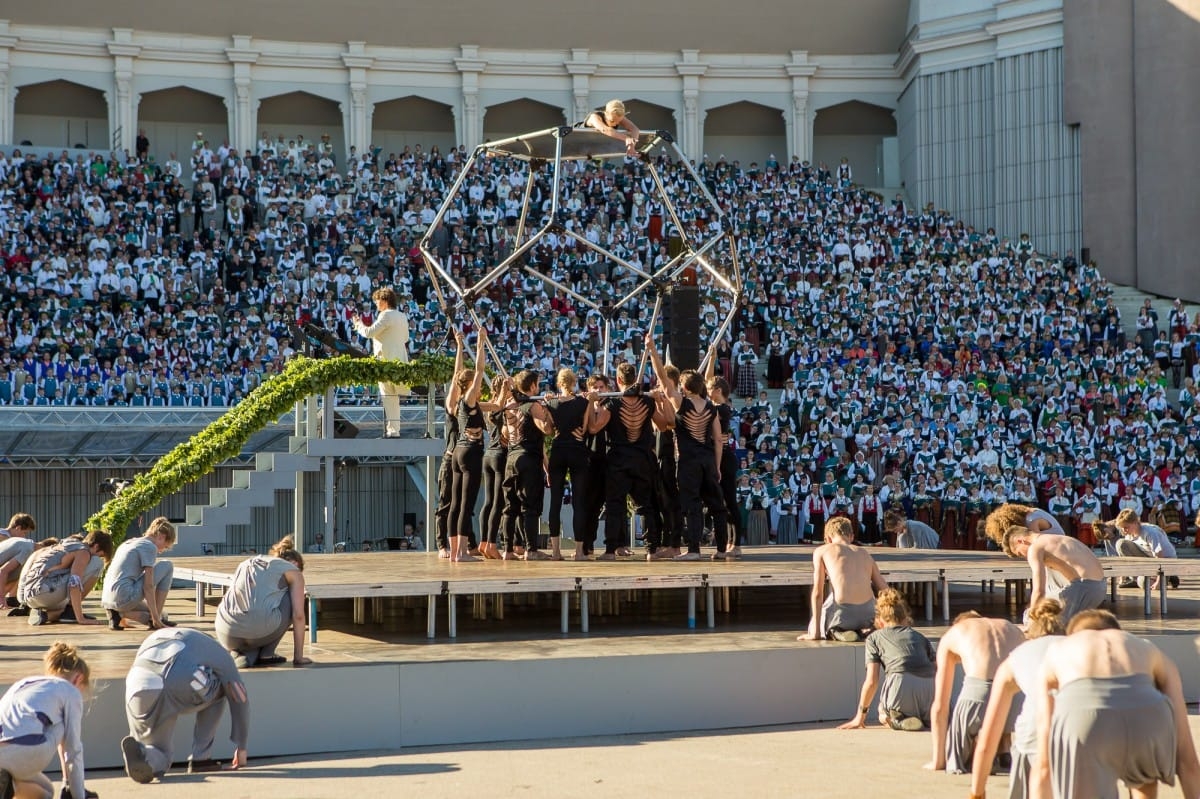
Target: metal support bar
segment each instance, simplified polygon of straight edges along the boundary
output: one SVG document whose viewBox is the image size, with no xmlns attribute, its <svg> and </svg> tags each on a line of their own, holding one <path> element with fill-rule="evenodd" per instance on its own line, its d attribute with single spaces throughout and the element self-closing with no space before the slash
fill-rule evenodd
<svg viewBox="0 0 1200 799">
<path fill-rule="evenodd" d="M 585 633 L 589 633 L 589 612 L 588 591 L 581 588 L 580 595 L 580 614 L 581 632 Z"/>
<path fill-rule="evenodd" d="M 706 589 L 706 602 L 707 624 L 709 629 L 715 628 L 715 599 L 713 586 L 707 584 Z"/>
<path fill-rule="evenodd" d="M 695 629 L 696 625 L 696 587 L 688 587 L 688 629 Z"/>
<path fill-rule="evenodd" d="M 560 619 L 560 624 L 561 632 L 565 634 L 569 632 L 569 616 L 570 592 L 565 590 L 560 593 L 561 600 Z"/>
<path fill-rule="evenodd" d="M 427 638 L 431 640 L 435 638 L 436 634 L 437 594 L 429 594 L 427 597 Z"/>
</svg>

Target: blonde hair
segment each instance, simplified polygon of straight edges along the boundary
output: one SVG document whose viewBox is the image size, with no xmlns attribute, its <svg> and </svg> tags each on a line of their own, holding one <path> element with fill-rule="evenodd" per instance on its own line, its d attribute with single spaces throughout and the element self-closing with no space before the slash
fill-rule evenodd
<svg viewBox="0 0 1200 799">
<path fill-rule="evenodd" d="M 1042 598 L 1030 608 L 1026 636 L 1030 640 L 1049 635 L 1062 635 L 1066 632 L 1062 619 L 1063 605 L 1059 600 L 1051 598 Z"/>
<path fill-rule="evenodd" d="M 1021 558 L 1012 548 L 1013 542 L 1013 538 L 1030 535 L 1032 531 L 1023 526 L 1016 525 L 1006 528 L 1000 540 L 1001 547 L 1004 554 L 1011 558 Z"/>
<path fill-rule="evenodd" d="M 88 684 L 90 679 L 90 668 L 74 646 L 62 641 L 55 641 L 46 652 L 43 657 L 44 669 L 46 674 L 67 679 L 76 674 L 81 675 L 84 685 Z"/>
<path fill-rule="evenodd" d="M 150 537 L 161 533 L 164 537 L 168 548 L 173 547 L 177 540 L 177 532 L 175 527 L 166 516 L 160 516 L 151 521 L 144 534 L 145 537 Z"/>
<path fill-rule="evenodd" d="M 612 118 L 620 119 L 625 117 L 627 112 L 623 101 L 617 99 L 613 99 L 608 102 L 605 107 L 605 117 Z"/>
<path fill-rule="evenodd" d="M 1092 630 L 1121 629 L 1120 623 L 1111 611 L 1100 609 L 1088 609 L 1080 612 L 1073 617 L 1067 627 L 1067 634 L 1070 635 L 1081 630 Z"/>
<path fill-rule="evenodd" d="M 829 541 L 831 536 L 838 536 L 851 541 L 854 537 L 853 528 L 848 518 L 839 516 L 828 521 L 825 525 L 825 540 Z"/>
<path fill-rule="evenodd" d="M 1032 507 L 1016 503 L 1005 503 L 990 513 L 985 522 L 986 535 L 997 544 L 1002 545 L 1007 530 L 1011 527 L 1017 526 L 1024 527 L 1027 523 L 1028 514 L 1036 509 Z"/>
<path fill-rule="evenodd" d="M 565 392 L 573 391 L 577 387 L 578 379 L 576 373 L 572 369 L 564 367 L 557 372 L 556 379 L 556 385 Z"/>
<path fill-rule="evenodd" d="M 1140 517 L 1136 511 L 1131 508 L 1125 508 L 1120 511 L 1113 522 L 1119 527 L 1123 527 L 1127 524 L 1134 523 L 1141 524 Z"/>
<path fill-rule="evenodd" d="M 283 538 L 270 548 L 268 551 L 269 556 L 277 557 L 295 564 L 302 572 L 304 568 L 304 560 L 300 552 L 296 549 L 293 537 L 289 535 Z"/>
<path fill-rule="evenodd" d="M 27 513 L 16 513 L 10 519 L 6 529 L 11 530 L 15 528 L 20 528 L 31 532 L 36 530 L 36 524 L 32 516 Z"/>
<path fill-rule="evenodd" d="M 906 601 L 900 592 L 892 588 L 887 588 L 880 592 L 876 599 L 876 609 L 875 616 L 878 626 L 899 626 L 910 625 L 912 621 L 911 611 Z"/>
</svg>

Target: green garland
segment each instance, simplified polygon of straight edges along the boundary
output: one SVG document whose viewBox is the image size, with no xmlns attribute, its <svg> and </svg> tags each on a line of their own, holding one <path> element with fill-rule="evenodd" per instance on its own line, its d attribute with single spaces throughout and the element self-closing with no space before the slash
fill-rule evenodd
<svg viewBox="0 0 1200 799">
<path fill-rule="evenodd" d="M 207 427 L 163 456 L 148 472 L 141 473 L 117 496 L 111 499 L 85 522 L 84 530 L 102 529 L 110 533 L 118 543 L 139 515 L 153 508 L 165 498 L 212 471 L 223 462 L 238 455 L 252 435 L 278 419 L 310 394 L 323 394 L 329 386 L 362 385 L 384 381 L 412 386 L 444 384 L 453 376 L 453 359 L 442 356 L 421 356 L 408 363 L 346 356 L 317 360 L 301 356 L 293 358 L 283 372 L 266 380 L 249 394 L 244 401 L 231 408 Z"/>
</svg>

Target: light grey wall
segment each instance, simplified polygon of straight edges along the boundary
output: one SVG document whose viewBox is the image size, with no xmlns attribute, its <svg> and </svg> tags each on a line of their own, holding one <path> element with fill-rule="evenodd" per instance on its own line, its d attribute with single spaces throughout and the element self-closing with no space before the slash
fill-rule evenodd
<svg viewBox="0 0 1200 799">
<path fill-rule="evenodd" d="M 930 203 L 948 210 L 981 230 L 994 225 L 999 235 L 1015 238 L 1022 232 L 1030 232 L 1042 252 L 1078 250 L 1081 242 L 1078 136 L 1064 122 L 1062 107 L 1062 48 L 1047 48 L 982 64 L 916 76 L 902 93 L 897 111 L 901 175 L 910 198 L 920 206 Z"/>
<path fill-rule="evenodd" d="M 1200 250 L 1200 204 L 1196 187 L 1200 179 L 1200 161 L 1195 156 L 1195 143 L 1200 137 L 1200 109 L 1193 77 L 1200 73 L 1200 0 L 1113 0 L 1102 4 L 1079 0 L 1064 0 L 1064 102 L 1068 122 L 1079 124 L 1084 204 L 1082 225 L 1084 241 L 1107 278 L 1159 294 L 1194 300 L 1200 298 L 1200 284 L 1196 279 L 1196 252 Z"/>
</svg>

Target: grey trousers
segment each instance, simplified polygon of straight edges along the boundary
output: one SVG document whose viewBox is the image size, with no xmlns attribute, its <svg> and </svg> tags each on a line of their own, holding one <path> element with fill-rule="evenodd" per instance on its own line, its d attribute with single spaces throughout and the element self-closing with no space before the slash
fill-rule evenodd
<svg viewBox="0 0 1200 799">
<path fill-rule="evenodd" d="M 284 592 L 279 606 L 280 621 L 276 629 L 263 636 L 251 638 L 232 635 L 221 624 L 217 625 L 215 637 L 226 650 L 245 657 L 247 666 L 253 666 L 262 658 L 275 656 L 277 646 L 292 625 L 292 607 L 290 592 Z"/>
<path fill-rule="evenodd" d="M 208 704 L 199 706 L 191 704 L 195 696 L 190 675 L 169 670 L 158 688 L 141 687 L 136 693 L 127 694 L 126 701 L 127 720 L 131 734 L 143 747 L 146 759 L 156 776 L 161 777 L 172 765 L 172 739 L 179 716 L 192 713 L 196 714 L 191 760 L 201 760 L 210 758 L 216 734 L 225 706 L 226 699 L 221 695 Z M 131 669 L 130 676 L 138 669 L 155 676 L 141 675 L 153 684 L 158 674 L 135 663 Z"/>
<path fill-rule="evenodd" d="M 143 576 L 129 584 L 116 596 L 117 607 L 113 608 L 123 614 L 140 611 L 144 612 L 148 611 L 144 598 Z M 153 572 L 156 591 L 160 593 L 169 591 L 173 578 L 173 563 L 168 560 L 159 560 L 154 563 Z"/>
</svg>

